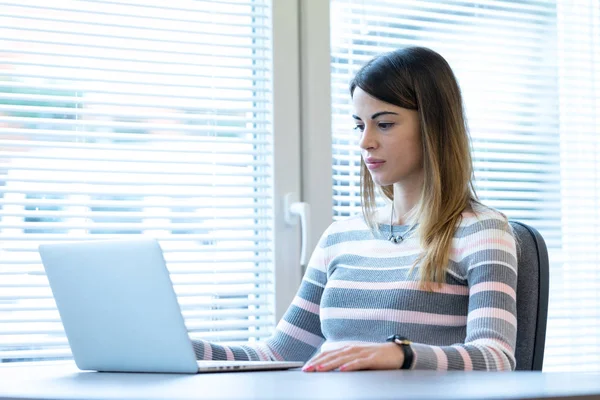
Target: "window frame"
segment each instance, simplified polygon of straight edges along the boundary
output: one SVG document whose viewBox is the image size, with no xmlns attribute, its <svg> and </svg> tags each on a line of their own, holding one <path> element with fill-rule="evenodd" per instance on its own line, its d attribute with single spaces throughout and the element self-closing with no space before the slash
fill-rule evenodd
<svg viewBox="0 0 600 400">
<path fill-rule="evenodd" d="M 302 199 L 311 205 L 310 250 L 316 246 L 318 239 L 333 221 L 332 132 L 331 77 L 330 57 L 330 0 L 301 0 L 300 20 L 302 110 L 301 121 L 302 155 Z"/>
<path fill-rule="evenodd" d="M 284 198 L 289 193 L 295 193 L 304 201 L 301 191 L 301 158 L 299 149 L 301 141 L 300 101 L 301 95 L 300 88 L 299 45 L 300 41 L 298 12 L 300 0 L 281 1 L 273 0 L 272 4 L 273 94 L 273 189 L 274 225 L 273 229 L 274 261 L 275 325 L 280 320 L 291 303 L 300 283 L 302 276 L 300 261 L 300 251 L 301 241 L 299 224 L 292 226 L 285 222 L 285 207 Z"/>
</svg>

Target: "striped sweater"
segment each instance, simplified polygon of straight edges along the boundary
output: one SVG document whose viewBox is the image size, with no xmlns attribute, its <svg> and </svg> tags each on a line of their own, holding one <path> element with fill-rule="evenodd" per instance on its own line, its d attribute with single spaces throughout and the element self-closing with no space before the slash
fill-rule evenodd
<svg viewBox="0 0 600 400">
<path fill-rule="evenodd" d="M 455 232 L 445 282 L 431 293 L 418 288 L 418 273 L 408 273 L 420 250 L 418 238 L 414 235 L 397 245 L 388 241 L 390 225 L 381 224 L 375 234 L 368 228 L 361 215 L 335 222 L 325 231 L 313 253 L 297 294 L 272 336 L 265 341 L 241 346 L 223 346 L 202 341 L 193 341 L 197 358 L 208 360 L 274 360 L 307 361 L 319 350 L 329 350 L 352 343 L 369 342 L 384 342 L 389 335 L 400 334 L 409 338 L 414 352 L 413 369 L 451 370 L 515 370 L 517 258 L 515 241 L 510 226 L 502 215 L 490 209 L 478 208 L 476 213 L 463 213 L 462 221 Z M 393 225 L 394 234 L 403 234 L 409 227 Z"/>
</svg>

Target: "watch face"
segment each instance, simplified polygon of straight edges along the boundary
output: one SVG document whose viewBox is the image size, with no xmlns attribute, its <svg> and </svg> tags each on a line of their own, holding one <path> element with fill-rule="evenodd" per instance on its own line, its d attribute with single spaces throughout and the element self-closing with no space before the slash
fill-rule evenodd
<svg viewBox="0 0 600 400">
<path fill-rule="evenodd" d="M 397 335 L 392 335 L 387 338 L 386 341 L 390 342 L 403 341 L 410 343 L 410 342 L 406 337 L 399 335 L 395 334 Z"/>
</svg>

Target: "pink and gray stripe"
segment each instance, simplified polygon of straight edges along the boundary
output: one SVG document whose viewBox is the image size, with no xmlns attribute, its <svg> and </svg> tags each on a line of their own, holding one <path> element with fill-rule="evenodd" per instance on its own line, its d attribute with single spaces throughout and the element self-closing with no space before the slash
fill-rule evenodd
<svg viewBox="0 0 600 400">
<path fill-rule="evenodd" d="M 464 213 L 462 221 L 455 234 L 445 283 L 431 293 L 418 288 L 418 268 L 409 275 L 410 268 L 419 253 L 418 238 L 412 237 L 397 245 L 386 240 L 390 226 L 381 224 L 377 232 L 370 231 L 361 217 L 357 216 L 333 223 L 322 236 L 313 254 L 298 293 L 272 336 L 264 341 L 241 346 L 226 346 L 200 341 L 193 341 L 198 359 L 230 360 L 277 360 L 306 361 L 323 348 L 329 349 L 357 342 L 384 342 L 389 335 L 400 334 L 412 340 L 415 357 L 412 369 L 455 370 L 515 370 L 517 258 L 515 242 L 510 226 L 502 215 L 490 209 L 478 208 L 476 213 Z M 393 226 L 394 233 L 402 234 L 409 226 Z"/>
</svg>

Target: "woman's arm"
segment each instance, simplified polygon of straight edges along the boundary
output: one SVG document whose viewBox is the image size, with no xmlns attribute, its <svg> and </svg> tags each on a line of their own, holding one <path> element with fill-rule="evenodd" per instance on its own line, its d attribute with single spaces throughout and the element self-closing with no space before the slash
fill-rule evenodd
<svg viewBox="0 0 600 400">
<path fill-rule="evenodd" d="M 325 246 L 327 237 L 327 230 L 322 236 L 310 259 L 306 272 L 296 295 L 283 317 L 279 322 L 273 335 L 265 341 L 245 345 L 227 346 L 200 340 L 192 340 L 197 359 L 202 360 L 251 360 L 274 361 L 307 361 L 321 345 L 325 340 L 321 331 L 319 314 L 321 298 L 327 279 L 326 269 L 329 262 Z"/>
</svg>

